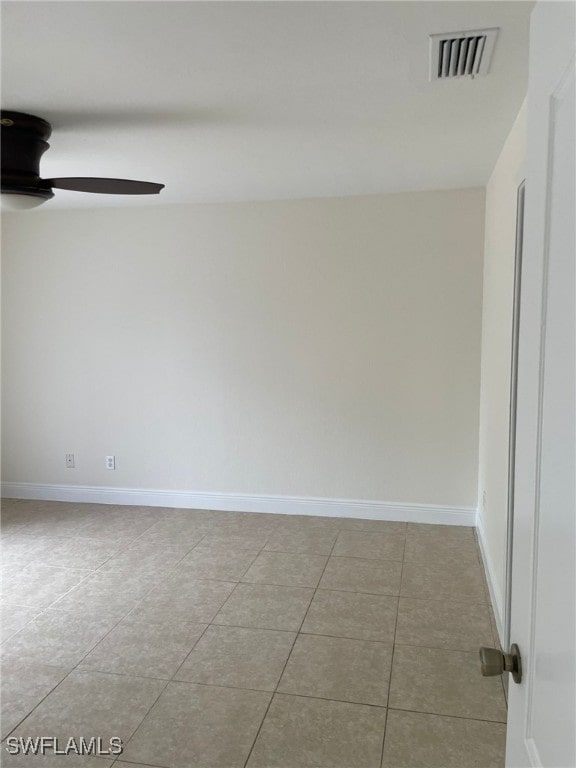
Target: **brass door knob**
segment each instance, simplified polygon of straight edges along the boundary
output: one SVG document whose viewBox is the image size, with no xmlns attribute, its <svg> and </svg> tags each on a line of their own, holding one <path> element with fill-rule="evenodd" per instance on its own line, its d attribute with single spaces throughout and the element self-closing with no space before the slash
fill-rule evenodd
<svg viewBox="0 0 576 768">
<path fill-rule="evenodd" d="M 494 676 L 503 674 L 505 672 L 510 672 L 515 683 L 520 683 L 522 678 L 522 669 L 521 658 L 518 646 L 514 643 L 507 654 L 496 648 L 481 647 L 479 652 L 480 658 L 481 672 L 483 676 Z"/>
</svg>

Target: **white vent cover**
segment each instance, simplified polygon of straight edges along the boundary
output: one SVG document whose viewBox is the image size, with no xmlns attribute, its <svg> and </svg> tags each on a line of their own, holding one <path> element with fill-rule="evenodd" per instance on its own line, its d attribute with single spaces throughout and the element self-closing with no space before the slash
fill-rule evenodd
<svg viewBox="0 0 576 768">
<path fill-rule="evenodd" d="M 440 80 L 464 77 L 474 77 L 487 74 L 491 60 L 499 28 L 493 28 L 463 32 L 430 35 L 430 80 Z"/>
</svg>

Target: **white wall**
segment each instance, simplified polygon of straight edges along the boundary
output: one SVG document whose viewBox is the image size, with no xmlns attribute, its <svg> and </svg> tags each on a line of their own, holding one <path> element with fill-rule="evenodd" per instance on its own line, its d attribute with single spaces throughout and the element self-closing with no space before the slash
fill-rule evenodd
<svg viewBox="0 0 576 768">
<path fill-rule="evenodd" d="M 288 202 L 72 211 L 37 211 L 6 215 L 3 228 L 4 294 L 3 471 L 5 482 L 47 483 L 364 499 L 453 506 L 476 506 L 484 198 L 483 189 Z M 65 469 L 64 452 L 76 453 L 76 470 Z M 117 471 L 104 469 L 105 454 L 117 455 Z"/>
<path fill-rule="evenodd" d="M 497 620 L 501 622 L 505 584 L 506 560 L 509 426 L 514 274 L 516 232 L 517 189 L 523 178 L 522 173 L 525 153 L 526 111 L 524 104 L 518 115 L 493 171 L 486 190 L 486 210 L 483 297 L 481 391 L 479 459 L 479 522 L 487 568 L 491 582 Z"/>
</svg>

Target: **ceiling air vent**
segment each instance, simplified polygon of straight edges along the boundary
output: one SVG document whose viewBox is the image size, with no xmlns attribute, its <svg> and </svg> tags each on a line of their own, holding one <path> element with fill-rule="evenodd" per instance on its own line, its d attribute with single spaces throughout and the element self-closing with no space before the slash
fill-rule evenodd
<svg viewBox="0 0 576 768">
<path fill-rule="evenodd" d="M 430 80 L 442 80 L 463 77 L 474 77 L 488 74 L 489 67 L 498 32 L 498 28 L 452 33 L 430 35 Z"/>
</svg>

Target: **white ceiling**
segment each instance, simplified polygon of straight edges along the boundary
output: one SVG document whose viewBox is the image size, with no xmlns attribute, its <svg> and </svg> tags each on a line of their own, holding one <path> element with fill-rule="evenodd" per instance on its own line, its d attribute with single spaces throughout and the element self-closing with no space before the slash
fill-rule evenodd
<svg viewBox="0 0 576 768">
<path fill-rule="evenodd" d="M 41 165 L 44 177 L 85 175 L 133 178 L 166 183 L 160 198 L 125 198 L 58 191 L 50 207 L 257 200 L 366 194 L 484 185 L 526 93 L 528 24 L 532 2 L 307 2 L 6 2 L 2 4 L 2 107 L 34 113 L 53 123 L 51 146 Z M 496 26 L 501 28 L 490 74 L 484 79 L 428 82 L 428 34 Z"/>
</svg>

